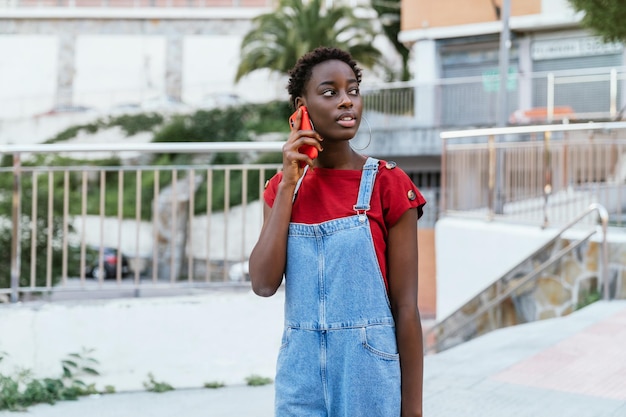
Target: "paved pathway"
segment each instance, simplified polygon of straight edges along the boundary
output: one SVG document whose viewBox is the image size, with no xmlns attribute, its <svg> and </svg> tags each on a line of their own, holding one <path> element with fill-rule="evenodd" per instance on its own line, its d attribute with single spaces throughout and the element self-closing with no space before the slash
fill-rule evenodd
<svg viewBox="0 0 626 417">
<path fill-rule="evenodd" d="M 562 417 L 626 417 L 626 300 L 597 303 L 567 317 L 537 322 L 499 330 L 439 354 L 427 357 L 425 369 L 425 417 L 502 416 Z"/>
<path fill-rule="evenodd" d="M 626 300 L 596 303 L 567 317 L 517 326 L 493 332 L 444 352 L 426 357 L 425 369 L 424 416 L 429 417 L 523 417 L 626 417 Z M 175 391 L 162 394 L 142 393 L 125 393 L 85 398 L 75 402 L 62 402 L 52 406 L 39 405 L 18 416 L 40 417 L 272 417 L 273 385 L 261 387 L 229 387 L 216 390 L 200 389 Z M 14 413 L 0 412 L 0 417 L 17 417 Z"/>
</svg>

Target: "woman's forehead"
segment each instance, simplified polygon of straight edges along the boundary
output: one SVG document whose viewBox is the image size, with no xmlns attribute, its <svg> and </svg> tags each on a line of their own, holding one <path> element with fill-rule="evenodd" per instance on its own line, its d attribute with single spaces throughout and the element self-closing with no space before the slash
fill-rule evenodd
<svg viewBox="0 0 626 417">
<path fill-rule="evenodd" d="M 352 68 L 345 62 L 338 60 L 327 60 L 316 65 L 312 68 L 310 81 L 315 85 L 327 81 L 331 81 L 338 78 L 342 78 L 356 81 L 357 78 Z"/>
</svg>

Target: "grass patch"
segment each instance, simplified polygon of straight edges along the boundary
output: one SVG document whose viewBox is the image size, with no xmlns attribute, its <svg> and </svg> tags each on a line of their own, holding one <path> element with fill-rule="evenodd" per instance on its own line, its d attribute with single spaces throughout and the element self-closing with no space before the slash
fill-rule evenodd
<svg viewBox="0 0 626 417">
<path fill-rule="evenodd" d="M 214 382 L 207 382 L 203 384 L 204 388 L 212 389 L 216 389 L 225 387 L 225 384 L 222 382 L 212 381 Z"/>
<path fill-rule="evenodd" d="M 271 378 L 259 376 L 260 375 L 252 375 L 246 378 L 246 382 L 248 386 L 262 386 L 267 385 L 273 383 L 273 381 Z"/>
<path fill-rule="evenodd" d="M 579 310 L 601 299 L 601 293 L 596 289 L 591 290 L 583 292 L 581 298 L 578 302 L 576 306 L 576 310 Z"/>
<path fill-rule="evenodd" d="M 173 386 L 165 382 L 157 381 L 152 373 L 148 373 L 148 381 L 144 382 L 144 386 L 146 390 L 150 392 L 161 393 L 174 390 Z"/>
</svg>

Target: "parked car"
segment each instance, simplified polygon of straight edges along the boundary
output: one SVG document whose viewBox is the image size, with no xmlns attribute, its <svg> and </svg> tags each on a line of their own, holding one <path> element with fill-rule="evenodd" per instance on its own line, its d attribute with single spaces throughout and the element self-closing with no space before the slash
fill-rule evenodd
<svg viewBox="0 0 626 417">
<path fill-rule="evenodd" d="M 102 263 L 104 270 L 104 277 L 100 269 L 99 252 L 99 248 L 91 249 L 88 253 L 87 258 L 88 266 L 87 275 L 95 279 L 108 279 L 117 277 L 118 255 L 118 251 L 114 248 L 104 247 L 102 251 L 103 262 Z M 121 277 L 125 277 L 129 275 L 131 271 L 130 270 L 128 258 L 123 254 L 121 254 Z"/>
</svg>

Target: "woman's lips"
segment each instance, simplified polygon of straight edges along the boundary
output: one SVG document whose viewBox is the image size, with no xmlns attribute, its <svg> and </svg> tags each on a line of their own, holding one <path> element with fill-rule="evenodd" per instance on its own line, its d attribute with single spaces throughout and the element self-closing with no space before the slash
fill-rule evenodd
<svg viewBox="0 0 626 417">
<path fill-rule="evenodd" d="M 337 120 L 337 123 L 343 127 L 350 128 L 355 126 L 356 124 L 356 119 L 351 117 L 345 117 Z"/>
</svg>

